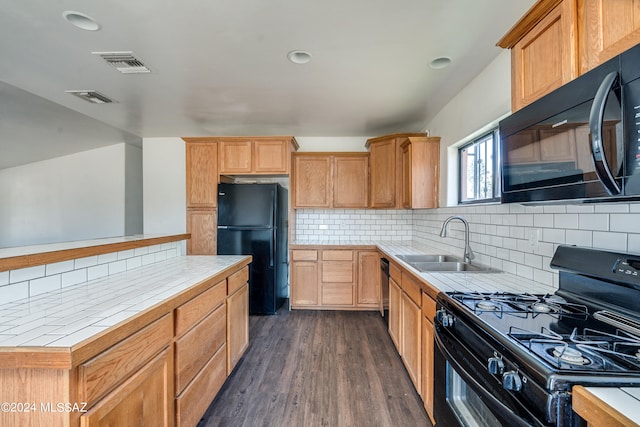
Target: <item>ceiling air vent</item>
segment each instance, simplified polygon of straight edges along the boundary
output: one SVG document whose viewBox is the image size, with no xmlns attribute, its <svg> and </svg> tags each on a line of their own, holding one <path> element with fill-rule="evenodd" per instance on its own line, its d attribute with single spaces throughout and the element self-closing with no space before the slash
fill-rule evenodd
<svg viewBox="0 0 640 427">
<path fill-rule="evenodd" d="M 93 90 L 69 90 L 65 92 L 76 96 L 88 102 L 99 104 L 113 103 L 113 100 L 98 92 Z"/>
<path fill-rule="evenodd" d="M 146 67 L 142 61 L 136 57 L 130 52 L 92 52 L 92 53 L 101 57 L 108 63 L 123 74 L 150 73 L 150 69 Z"/>
</svg>

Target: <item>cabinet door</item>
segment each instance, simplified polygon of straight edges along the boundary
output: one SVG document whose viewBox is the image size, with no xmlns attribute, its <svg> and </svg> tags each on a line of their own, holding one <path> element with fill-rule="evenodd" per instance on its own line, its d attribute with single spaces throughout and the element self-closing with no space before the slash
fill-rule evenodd
<svg viewBox="0 0 640 427">
<path fill-rule="evenodd" d="M 318 293 L 319 289 L 318 284 L 318 263 L 313 261 L 293 261 L 291 264 L 291 304 L 293 307 L 300 306 L 317 306 L 319 303 Z"/>
<path fill-rule="evenodd" d="M 230 374 L 244 353 L 248 346 L 249 342 L 249 291 L 247 283 L 233 294 L 227 298 L 227 375 Z"/>
<path fill-rule="evenodd" d="M 326 208 L 330 207 L 330 194 L 331 160 L 330 156 L 299 156 L 294 156 L 293 175 L 293 184 L 294 188 L 293 203 L 293 207 L 305 207 Z"/>
<path fill-rule="evenodd" d="M 376 308 L 380 305 L 381 291 L 381 287 L 380 282 L 381 278 L 380 267 L 380 257 L 377 251 L 368 251 L 366 252 L 358 252 L 357 298 L 356 303 L 359 307 L 367 307 Z"/>
<path fill-rule="evenodd" d="M 564 0 L 547 15 L 519 41 L 512 47 L 512 110 L 515 111 L 577 77 L 578 73 L 577 60 L 577 43 L 574 28 L 576 12 L 575 0 Z"/>
<path fill-rule="evenodd" d="M 372 208 L 395 208 L 396 206 L 396 141 L 392 139 L 376 142 L 370 145 L 370 168 L 371 172 L 370 179 L 370 203 Z"/>
<path fill-rule="evenodd" d="M 289 172 L 288 168 L 289 148 L 289 141 L 283 140 L 254 140 L 253 161 L 253 172 L 258 173 L 285 174 Z"/>
<path fill-rule="evenodd" d="M 624 0 L 620 1 L 602 0 L 583 0 L 579 13 L 578 23 L 580 44 L 580 74 L 585 73 L 618 54 L 640 43 L 640 0 Z"/>
<path fill-rule="evenodd" d="M 187 232 L 191 234 L 191 238 L 187 242 L 187 255 L 215 255 L 217 251 L 216 237 L 217 233 L 217 218 L 216 209 L 210 210 L 187 210 Z"/>
<path fill-rule="evenodd" d="M 368 176 L 369 160 L 367 155 L 353 157 L 347 157 L 337 156 L 333 158 L 333 181 L 332 185 L 333 191 L 333 208 L 366 208 L 368 205 Z"/>
<path fill-rule="evenodd" d="M 80 426 L 85 427 L 108 426 L 129 427 L 149 426 L 168 427 L 174 425 L 174 412 L 172 370 L 172 353 L 168 347 L 155 358 L 129 378 L 126 382 L 105 397 L 80 417 Z"/>
<path fill-rule="evenodd" d="M 401 289 L 392 277 L 390 277 L 389 282 L 389 321 L 388 325 L 390 337 L 399 353 L 401 348 L 400 346 L 401 342 L 400 330 L 401 324 Z"/>
<path fill-rule="evenodd" d="M 424 406 L 433 424 L 435 424 L 433 413 L 434 409 L 433 404 L 433 399 L 434 389 L 433 390 L 434 381 L 434 326 L 424 315 L 422 318 L 422 365 L 421 369 L 422 379 L 422 397 Z"/>
<path fill-rule="evenodd" d="M 421 336 L 422 338 L 421 329 L 422 316 L 420 307 L 414 303 L 406 293 L 402 292 L 401 299 L 401 308 L 400 333 L 402 337 L 400 342 L 401 346 L 401 354 L 403 361 L 416 390 L 421 394 Z"/>
<path fill-rule="evenodd" d="M 402 199 L 402 206 L 407 209 L 412 208 L 412 144 L 402 144 L 402 156 L 401 160 L 402 176 L 402 187 L 401 191 Z"/>
<path fill-rule="evenodd" d="M 245 140 L 243 141 L 219 141 L 218 145 L 219 147 L 220 174 L 247 174 L 252 172 L 252 140 Z"/>
<path fill-rule="evenodd" d="M 217 203 L 217 183 L 218 179 L 217 164 L 217 152 L 218 148 L 216 144 L 212 143 L 186 143 L 186 169 L 187 201 L 187 208 L 215 208 Z"/>
</svg>

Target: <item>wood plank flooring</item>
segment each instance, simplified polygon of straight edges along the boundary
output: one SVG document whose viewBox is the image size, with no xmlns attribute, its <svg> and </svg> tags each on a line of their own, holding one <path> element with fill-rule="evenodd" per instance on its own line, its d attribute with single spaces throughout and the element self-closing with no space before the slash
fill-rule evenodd
<svg viewBox="0 0 640 427">
<path fill-rule="evenodd" d="M 275 316 L 250 316 L 250 347 L 245 355 L 201 420 L 197 427 L 230 426 L 285 426 L 289 427 L 338 426 L 396 426 L 431 426 L 421 402 L 388 335 L 385 323 L 377 312 L 291 311 L 283 309 Z"/>
</svg>

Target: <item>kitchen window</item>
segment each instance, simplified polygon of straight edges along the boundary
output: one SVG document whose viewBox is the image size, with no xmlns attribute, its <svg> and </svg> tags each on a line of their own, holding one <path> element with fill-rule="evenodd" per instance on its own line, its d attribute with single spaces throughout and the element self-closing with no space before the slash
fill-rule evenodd
<svg viewBox="0 0 640 427">
<path fill-rule="evenodd" d="M 499 165 L 498 136 L 498 130 L 495 129 L 488 133 L 459 148 L 458 152 L 460 177 L 459 182 L 459 204 L 473 203 L 495 201 L 499 200 L 500 193 L 499 182 Z"/>
</svg>

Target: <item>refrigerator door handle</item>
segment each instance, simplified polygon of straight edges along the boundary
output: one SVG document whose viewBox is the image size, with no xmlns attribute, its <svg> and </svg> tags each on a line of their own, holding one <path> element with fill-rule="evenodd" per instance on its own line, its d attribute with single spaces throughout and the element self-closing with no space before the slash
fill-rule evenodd
<svg viewBox="0 0 640 427">
<path fill-rule="evenodd" d="M 272 234 L 269 245 L 269 267 L 273 268 L 274 266 L 274 253 L 275 245 L 276 233 L 276 229 L 277 228 L 273 227 L 272 232 Z"/>
</svg>

